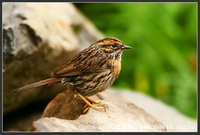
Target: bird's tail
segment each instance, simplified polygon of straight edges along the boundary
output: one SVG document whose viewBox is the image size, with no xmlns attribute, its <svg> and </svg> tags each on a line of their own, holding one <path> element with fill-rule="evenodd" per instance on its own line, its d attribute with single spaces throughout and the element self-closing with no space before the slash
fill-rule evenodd
<svg viewBox="0 0 200 135">
<path fill-rule="evenodd" d="M 13 91 L 16 95 L 17 93 L 22 91 L 28 89 L 40 86 L 52 83 L 55 83 L 61 81 L 61 78 L 50 78 L 45 80 L 44 80 L 31 84 L 27 85 L 23 87 L 19 88 L 13 90 Z"/>
</svg>

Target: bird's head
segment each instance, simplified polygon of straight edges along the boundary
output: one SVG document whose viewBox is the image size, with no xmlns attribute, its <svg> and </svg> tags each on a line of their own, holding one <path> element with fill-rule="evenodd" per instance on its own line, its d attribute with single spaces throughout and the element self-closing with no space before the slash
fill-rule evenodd
<svg viewBox="0 0 200 135">
<path fill-rule="evenodd" d="M 105 38 L 100 40 L 96 42 L 96 46 L 97 45 L 102 49 L 105 54 L 106 54 L 107 58 L 112 59 L 117 59 L 121 60 L 121 58 L 122 52 L 126 49 L 132 49 L 132 47 L 126 45 L 120 40 L 116 38 L 112 37 L 107 37 Z"/>
</svg>

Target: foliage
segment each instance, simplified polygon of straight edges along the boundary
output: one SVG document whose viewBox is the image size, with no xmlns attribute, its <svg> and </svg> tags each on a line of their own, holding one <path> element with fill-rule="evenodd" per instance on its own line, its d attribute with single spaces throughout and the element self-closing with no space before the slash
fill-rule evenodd
<svg viewBox="0 0 200 135">
<path fill-rule="evenodd" d="M 116 37 L 123 41 L 126 44 L 133 47 L 133 50 L 127 50 L 123 53 L 122 62 L 122 69 L 119 77 L 115 82 L 113 86 L 125 88 L 129 88 L 149 94 L 175 107 L 185 114 L 193 118 L 197 118 L 197 78 L 196 73 L 197 39 L 197 3 L 88 3 L 84 4 L 75 4 L 96 26 L 101 31 L 106 35 L 104 36 Z"/>
</svg>

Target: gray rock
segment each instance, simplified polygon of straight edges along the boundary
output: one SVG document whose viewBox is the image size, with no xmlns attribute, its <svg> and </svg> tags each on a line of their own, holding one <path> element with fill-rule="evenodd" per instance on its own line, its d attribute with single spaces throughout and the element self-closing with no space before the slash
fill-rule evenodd
<svg viewBox="0 0 200 135">
<path fill-rule="evenodd" d="M 162 102 L 153 98 L 138 92 L 128 90 L 124 90 L 113 88 L 109 88 L 111 89 L 105 90 L 107 91 L 118 94 L 123 97 L 129 100 L 138 106 L 143 109 L 151 115 L 162 122 L 165 126 L 168 132 L 197 132 L 197 121 L 189 118 L 185 116 L 179 112 L 174 108 L 165 104 Z M 28 115 L 26 116 L 21 116 L 15 117 L 12 121 L 8 121 L 7 120 L 8 124 L 3 126 L 5 132 L 6 131 L 28 131 L 32 125 L 33 121 L 37 121 L 42 115 L 42 110 L 39 114 L 35 112 L 31 114 L 27 114 L 27 113 L 28 112 L 23 112 L 21 113 L 25 113 Z M 89 110 L 92 111 L 92 110 L 93 109 Z"/>
<path fill-rule="evenodd" d="M 71 3 L 53 3 L 49 4 L 41 3 L 3 3 L 3 114 L 7 114 L 17 109 L 27 105 L 36 100 L 45 99 L 49 100 L 66 88 L 56 84 L 48 88 L 44 86 L 25 91 L 15 95 L 12 90 L 47 78 L 58 68 L 69 61 L 71 59 L 81 50 L 97 40 L 104 37 Z"/>
<path fill-rule="evenodd" d="M 54 132 L 85 132 L 114 132 L 112 131 L 119 132 L 154 132 L 152 131 L 161 132 L 166 131 L 166 128 L 164 124 L 149 114 L 145 111 L 129 101 L 123 98 L 117 94 L 106 91 L 103 92 L 94 96 L 90 97 L 92 99 L 99 100 L 103 103 L 107 104 L 109 106 L 106 111 L 96 110 L 90 108 L 88 112 L 85 114 L 82 113 L 84 109 L 85 104 L 83 100 L 77 95 L 73 91 L 66 90 L 55 97 L 47 106 L 43 114 L 42 118 L 34 122 L 31 131 Z"/>
<path fill-rule="evenodd" d="M 136 105 L 140 107 L 156 118 L 163 122 L 166 126 L 167 131 L 170 132 L 197 132 L 197 121 L 186 116 L 181 113 L 175 108 L 166 104 L 159 100 L 149 96 L 140 92 L 128 90 L 123 90 L 110 88 L 109 91 L 116 93 L 125 98 L 136 104 Z"/>
</svg>

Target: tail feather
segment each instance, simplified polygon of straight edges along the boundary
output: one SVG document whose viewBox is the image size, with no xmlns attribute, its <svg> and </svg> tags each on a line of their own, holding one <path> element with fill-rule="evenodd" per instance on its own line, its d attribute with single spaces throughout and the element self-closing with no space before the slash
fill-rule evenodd
<svg viewBox="0 0 200 135">
<path fill-rule="evenodd" d="M 14 89 L 13 91 L 16 95 L 19 91 L 20 92 L 24 90 L 36 87 L 44 85 L 51 83 L 57 82 L 61 81 L 61 78 L 50 78 L 45 80 L 44 80 L 31 84 L 25 86 L 20 88 Z"/>
</svg>

